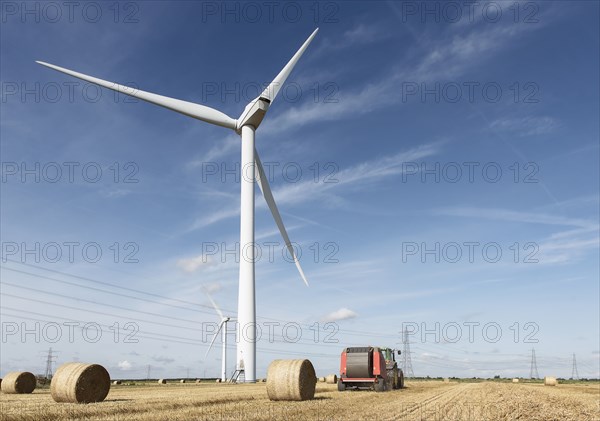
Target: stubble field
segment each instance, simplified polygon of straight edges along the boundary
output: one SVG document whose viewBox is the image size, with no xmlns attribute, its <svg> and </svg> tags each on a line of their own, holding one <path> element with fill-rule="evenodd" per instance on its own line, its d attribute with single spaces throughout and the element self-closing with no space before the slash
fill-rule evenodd
<svg viewBox="0 0 600 421">
<path fill-rule="evenodd" d="M 478 383 L 429 381 L 410 381 L 405 389 L 381 393 L 362 391 L 338 392 L 336 386 L 318 383 L 314 400 L 302 402 L 270 402 L 267 396 L 265 384 L 241 385 L 204 383 L 155 385 L 113 386 L 106 400 L 102 403 L 85 405 L 53 403 L 48 389 L 37 390 L 31 395 L 0 395 L 0 419 L 5 420 L 183 420 L 421 420 L 471 420 L 561 420 L 594 421 L 600 419 L 600 384 L 562 384 L 556 387 L 547 387 L 541 384 L 485 382 Z"/>
</svg>

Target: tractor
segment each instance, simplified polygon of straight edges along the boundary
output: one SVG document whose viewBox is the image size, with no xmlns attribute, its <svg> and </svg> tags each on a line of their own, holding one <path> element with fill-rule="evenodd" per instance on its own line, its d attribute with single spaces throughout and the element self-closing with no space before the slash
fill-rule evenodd
<svg viewBox="0 0 600 421">
<path fill-rule="evenodd" d="M 374 390 L 377 392 L 396 389 L 400 389 L 404 387 L 404 378 L 402 370 L 399 368 L 395 360 L 396 352 L 399 356 L 402 352 L 389 348 L 369 347 L 349 347 L 344 349 L 341 354 L 340 369 L 340 376 L 338 382 L 338 390 L 343 391 L 352 389 L 359 390 L 363 389 Z"/>
</svg>

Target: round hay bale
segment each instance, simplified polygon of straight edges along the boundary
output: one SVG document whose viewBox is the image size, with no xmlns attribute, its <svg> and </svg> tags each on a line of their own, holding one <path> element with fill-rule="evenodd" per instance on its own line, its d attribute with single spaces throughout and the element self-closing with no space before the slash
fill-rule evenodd
<svg viewBox="0 0 600 421">
<path fill-rule="evenodd" d="M 167 381 L 164 379 L 159 379 L 158 382 L 158 384 L 167 384 Z"/>
<path fill-rule="evenodd" d="M 118 380 L 116 380 L 111 383 L 114 385 L 121 385 L 122 383 L 122 381 Z"/>
<path fill-rule="evenodd" d="M 222 381 L 222 379 L 218 378 L 214 381 L 217 383 L 221 383 Z"/>
<path fill-rule="evenodd" d="M 513 378 L 512 381 L 512 383 L 519 383 L 519 379 L 517 378 Z"/>
<path fill-rule="evenodd" d="M 306 359 L 299 359 L 297 360 L 275 360 L 268 366 L 266 388 L 269 399 L 273 401 L 302 401 L 314 398 L 316 383 L 316 377 L 314 368 L 311 362 Z"/>
<path fill-rule="evenodd" d="M 110 389 L 110 375 L 102 365 L 73 362 L 63 364 L 58 368 L 51 381 L 51 395 L 55 402 L 80 403 L 102 402 L 108 394 Z"/>
<path fill-rule="evenodd" d="M 194 382 L 199 383 L 201 383 L 201 381 L 202 380 L 198 379 Z"/>
<path fill-rule="evenodd" d="M 320 377 L 316 380 L 318 380 L 318 382 L 324 382 L 322 383 L 326 382 L 326 378 L 324 377 Z"/>
<path fill-rule="evenodd" d="M 185 379 L 181 379 L 180 382 L 181 383 L 186 383 L 186 380 Z"/>
<path fill-rule="evenodd" d="M 325 377 L 325 382 L 328 384 L 337 384 L 337 375 L 335 374 L 331 374 Z"/>
<path fill-rule="evenodd" d="M 266 378 L 263 378 L 259 381 L 264 382 L 268 381 L 267 380 Z"/>
<path fill-rule="evenodd" d="M 558 382 L 556 378 L 554 377 L 548 377 L 548 376 L 544 378 L 544 385 L 547 386 L 554 386 L 558 385 Z"/>
<path fill-rule="evenodd" d="M 32 393 L 36 386 L 36 378 L 32 373 L 28 372 L 9 372 L 4 378 L 0 386 L 3 393 L 12 394 L 27 394 Z"/>
</svg>

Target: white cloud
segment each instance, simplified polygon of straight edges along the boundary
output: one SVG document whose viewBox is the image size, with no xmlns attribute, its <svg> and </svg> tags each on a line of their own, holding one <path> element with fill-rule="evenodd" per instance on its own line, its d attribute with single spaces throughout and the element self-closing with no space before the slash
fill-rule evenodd
<svg viewBox="0 0 600 421">
<path fill-rule="evenodd" d="M 183 258 L 177 261 L 177 267 L 189 273 L 194 273 L 199 269 L 203 267 L 209 267 L 215 265 L 214 259 L 209 255 L 202 254 L 195 257 L 187 258 Z"/>
<path fill-rule="evenodd" d="M 357 313 L 347 308 L 343 307 L 323 317 L 322 322 L 332 322 L 350 319 L 357 317 L 358 315 Z"/>
<path fill-rule="evenodd" d="M 118 362 L 118 366 L 119 368 L 124 371 L 128 371 L 132 369 L 132 364 L 128 361 L 126 360 Z"/>
</svg>

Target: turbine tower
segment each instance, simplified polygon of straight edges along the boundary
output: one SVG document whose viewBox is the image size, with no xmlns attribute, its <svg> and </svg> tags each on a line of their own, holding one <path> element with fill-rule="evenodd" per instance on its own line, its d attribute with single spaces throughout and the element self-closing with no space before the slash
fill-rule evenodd
<svg viewBox="0 0 600 421">
<path fill-rule="evenodd" d="M 256 320 L 255 297 L 255 246 L 254 242 L 255 182 L 259 186 L 288 249 L 304 282 L 308 287 L 308 282 L 303 272 L 280 215 L 255 146 L 255 133 L 278 93 L 300 58 L 318 32 L 318 27 L 309 37 L 275 78 L 259 96 L 248 104 L 237 120 L 213 108 L 152 93 L 143 91 L 90 76 L 54 65 L 39 61 L 37 63 L 66 74 L 83 80 L 172 110 L 196 119 L 233 130 L 241 136 L 241 176 L 240 254 L 238 306 L 239 337 L 236 362 L 238 369 L 244 370 L 245 382 L 256 382 Z"/>
<path fill-rule="evenodd" d="M 226 383 L 227 377 L 227 355 L 226 351 L 227 345 L 227 336 L 228 332 L 227 323 L 231 321 L 235 321 L 234 318 L 224 316 L 222 312 L 216 303 L 212 298 L 209 293 L 205 289 L 205 293 L 213 306 L 215 310 L 220 318 L 220 323 L 218 328 L 213 338 L 205 355 L 205 359 L 207 357 L 220 331 L 221 332 L 222 350 L 221 360 L 222 364 L 221 371 L 221 381 Z"/>
</svg>

